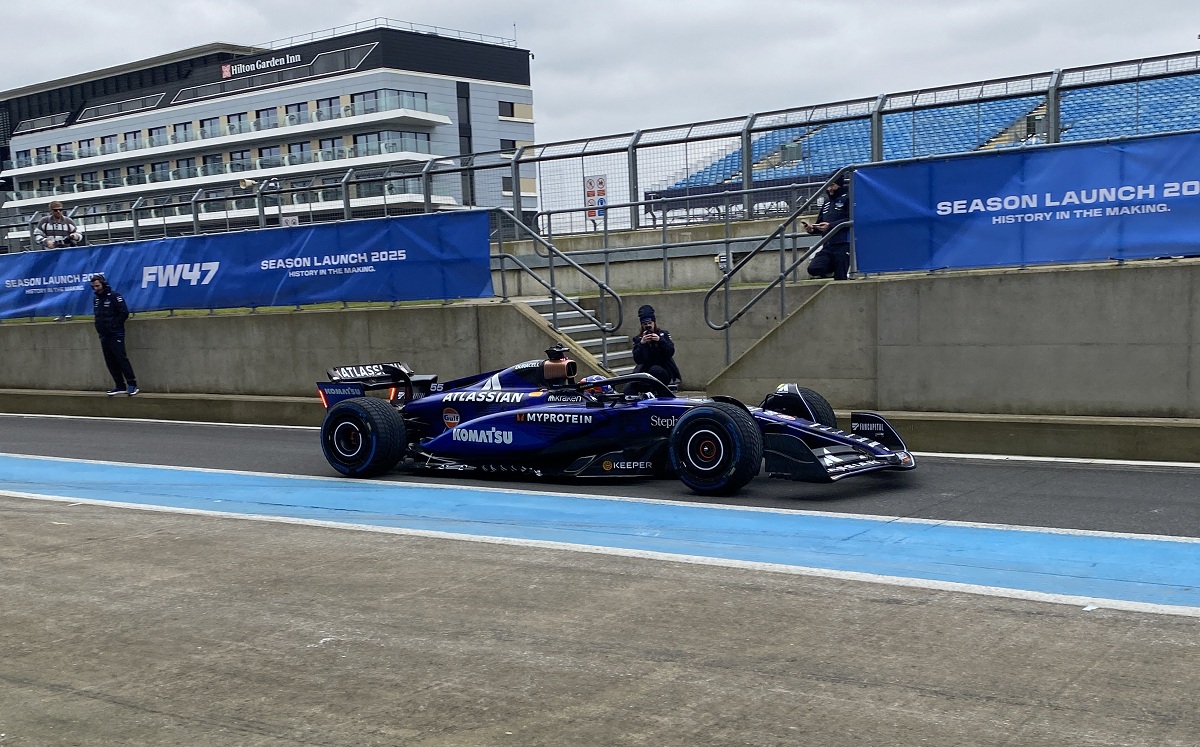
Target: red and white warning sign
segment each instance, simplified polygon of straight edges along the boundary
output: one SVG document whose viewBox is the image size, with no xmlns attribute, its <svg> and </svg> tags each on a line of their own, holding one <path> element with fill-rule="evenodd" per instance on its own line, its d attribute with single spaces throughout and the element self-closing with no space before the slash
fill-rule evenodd
<svg viewBox="0 0 1200 747">
<path fill-rule="evenodd" d="M 584 176 L 586 217 L 590 219 L 604 216 L 607 202 L 606 193 L 606 175 Z"/>
</svg>

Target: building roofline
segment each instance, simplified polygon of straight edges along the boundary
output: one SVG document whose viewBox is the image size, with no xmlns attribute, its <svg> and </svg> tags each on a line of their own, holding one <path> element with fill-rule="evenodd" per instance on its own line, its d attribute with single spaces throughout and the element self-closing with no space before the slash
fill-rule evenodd
<svg viewBox="0 0 1200 747">
<path fill-rule="evenodd" d="M 0 100 L 6 100 L 44 92 L 137 71 L 223 52 L 227 52 L 239 56 L 257 54 L 267 50 L 262 47 L 241 45 L 224 42 L 214 42 L 158 56 L 85 73 L 0 92 Z"/>
</svg>

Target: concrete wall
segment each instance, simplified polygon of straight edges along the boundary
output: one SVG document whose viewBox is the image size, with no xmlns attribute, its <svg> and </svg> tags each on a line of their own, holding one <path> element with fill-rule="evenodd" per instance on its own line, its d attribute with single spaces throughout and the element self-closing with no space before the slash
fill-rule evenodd
<svg viewBox="0 0 1200 747">
<path fill-rule="evenodd" d="M 538 316 L 522 305 L 489 302 L 459 305 L 208 317 L 134 318 L 127 325 L 129 354 L 140 384 L 146 392 L 313 396 L 315 380 L 324 379 L 326 369 L 332 365 L 404 360 L 420 373 L 439 373 L 443 381 L 543 356 L 544 349 L 559 339 Z M 111 386 L 91 321 L 61 323 L 0 325 L 0 389 L 20 389 L 100 391 Z"/>
<path fill-rule="evenodd" d="M 681 370 L 684 389 L 703 391 L 710 380 L 726 367 L 726 332 L 713 330 L 705 324 L 703 308 L 704 291 L 673 291 L 658 293 L 638 293 L 622 294 L 625 318 L 620 333 L 633 336 L 638 330 L 637 309 L 645 303 L 655 308 L 658 323 L 670 332 L 677 349 L 675 359 Z M 775 289 L 729 329 L 729 346 L 731 360 L 735 360 L 752 347 L 784 318 L 780 313 L 779 292 Z M 824 286 L 820 283 L 806 282 L 787 286 L 784 297 L 786 315 L 798 308 L 814 293 Z M 730 294 L 731 313 L 736 313 L 758 292 L 759 288 L 734 288 Z M 715 294 L 710 303 L 709 313 L 715 324 L 724 321 L 724 294 Z M 585 307 L 594 308 L 594 298 L 580 303 Z"/>
<path fill-rule="evenodd" d="M 1200 418 L 1200 264 L 1192 259 L 1064 269 L 1013 270 L 831 283 L 709 384 L 709 391 L 750 398 L 761 395 L 762 387 L 793 379 L 819 390 L 838 408 L 869 407 L 883 410 Z"/>
</svg>

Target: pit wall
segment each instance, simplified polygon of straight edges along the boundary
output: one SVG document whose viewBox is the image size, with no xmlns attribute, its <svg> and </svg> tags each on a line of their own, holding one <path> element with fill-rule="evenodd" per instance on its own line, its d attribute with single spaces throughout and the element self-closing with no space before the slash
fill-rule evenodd
<svg viewBox="0 0 1200 747">
<path fill-rule="evenodd" d="M 1200 264 L 1195 260 L 1168 260 L 1116 265 L 976 272 L 830 283 L 709 383 L 708 391 L 753 400 L 782 381 L 797 381 L 820 391 L 838 408 L 862 407 L 898 411 L 1174 418 L 1200 418 Z"/>
<path fill-rule="evenodd" d="M 523 360 L 544 357 L 544 349 L 560 340 L 539 317 L 524 305 L 492 302 L 364 310 L 317 311 L 229 316 L 134 318 L 127 323 L 127 348 L 139 382 L 145 392 L 316 397 L 314 382 L 325 379 L 325 369 L 335 365 L 404 360 L 420 373 L 438 373 L 442 381 L 504 367 Z M 60 323 L 0 325 L 0 389 L 102 391 L 111 385 L 91 320 Z M 581 375 L 598 372 L 590 366 L 581 365 Z M 572 358 L 587 360 L 577 347 Z"/>
</svg>

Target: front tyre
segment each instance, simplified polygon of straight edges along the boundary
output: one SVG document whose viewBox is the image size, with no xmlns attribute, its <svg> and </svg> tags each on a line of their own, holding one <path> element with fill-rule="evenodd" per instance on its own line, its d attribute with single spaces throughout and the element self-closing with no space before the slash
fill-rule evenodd
<svg viewBox="0 0 1200 747">
<path fill-rule="evenodd" d="M 343 475 L 351 477 L 374 477 L 392 470 L 403 458 L 407 444 L 405 426 L 399 413 L 388 403 L 376 398 L 358 397 L 340 402 L 328 411 L 321 427 L 321 441 L 323 453 L 331 466 Z"/>
<path fill-rule="evenodd" d="M 671 466 L 683 483 L 697 493 L 708 495 L 729 495 L 737 492 L 759 472 L 763 455 L 763 443 L 760 429 L 750 413 L 734 404 L 714 402 L 691 409 L 681 417 L 673 429 L 669 439 L 669 456 Z"/>
</svg>

